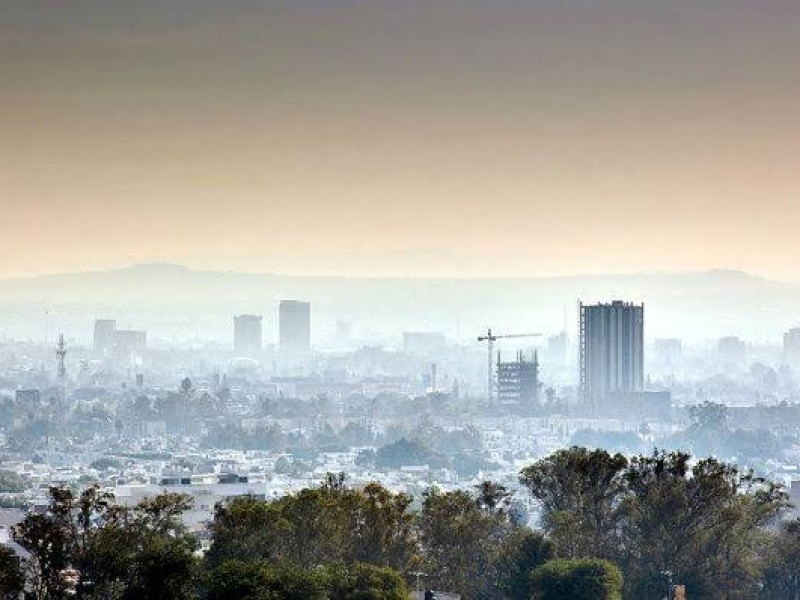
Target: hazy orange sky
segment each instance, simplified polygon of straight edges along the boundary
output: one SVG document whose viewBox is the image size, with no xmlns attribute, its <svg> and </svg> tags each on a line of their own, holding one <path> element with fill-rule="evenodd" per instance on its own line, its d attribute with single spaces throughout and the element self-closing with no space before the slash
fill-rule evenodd
<svg viewBox="0 0 800 600">
<path fill-rule="evenodd" d="M 293 273 L 396 275 L 533 275 L 732 267 L 777 277 L 800 278 L 800 3 L 796 0 L 364 0 L 220 1 L 8 0 L 0 3 L 0 276 L 101 268 L 139 262 L 174 261 L 192 266 Z"/>
</svg>

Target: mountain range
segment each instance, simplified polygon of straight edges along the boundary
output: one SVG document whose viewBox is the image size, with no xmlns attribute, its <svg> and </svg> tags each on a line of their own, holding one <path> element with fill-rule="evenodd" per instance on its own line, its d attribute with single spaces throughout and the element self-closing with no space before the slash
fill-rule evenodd
<svg viewBox="0 0 800 600">
<path fill-rule="evenodd" d="M 53 326 L 80 340 L 89 340 L 93 318 L 117 318 L 121 326 L 148 329 L 152 339 L 205 338 L 223 340 L 230 339 L 232 315 L 243 313 L 264 314 L 267 339 L 273 337 L 277 324 L 277 307 L 280 299 L 304 299 L 312 302 L 315 336 L 321 339 L 332 337 L 337 319 L 348 322 L 365 337 L 396 340 L 403 330 L 442 330 L 452 338 L 469 339 L 488 326 L 503 332 L 534 330 L 552 334 L 565 328 L 572 334 L 576 328 L 576 301 L 592 302 L 616 299 L 645 303 L 647 337 L 678 337 L 701 340 L 732 334 L 759 341 L 779 341 L 783 330 L 800 323 L 800 283 L 774 280 L 731 270 L 676 273 L 640 273 L 580 276 L 513 278 L 407 278 L 321 277 L 194 270 L 175 264 L 147 264 L 102 271 L 82 272 L 0 280 L 0 337 L 38 339 L 46 310 Z"/>
</svg>

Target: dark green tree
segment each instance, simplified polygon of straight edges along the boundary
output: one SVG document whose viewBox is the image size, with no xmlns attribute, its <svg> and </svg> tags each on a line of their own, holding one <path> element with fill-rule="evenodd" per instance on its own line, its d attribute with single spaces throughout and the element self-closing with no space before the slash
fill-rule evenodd
<svg viewBox="0 0 800 600">
<path fill-rule="evenodd" d="M 695 432 L 707 432 L 718 433 L 727 431 L 730 417 L 730 411 L 727 406 L 723 404 L 707 401 L 700 404 L 690 406 L 688 410 L 690 421 L 690 429 Z"/>
<path fill-rule="evenodd" d="M 210 572 L 207 599 L 213 600 L 328 600 L 326 574 L 317 570 L 310 570 L 284 563 L 273 564 L 259 561 L 226 561 Z"/>
<path fill-rule="evenodd" d="M 533 593 L 532 600 L 621 600 L 622 594 L 623 577 L 621 571 L 611 562 L 599 559 L 585 558 L 581 559 L 558 559 L 550 561 L 537 568 L 531 576 Z"/>
<path fill-rule="evenodd" d="M 800 519 L 793 519 L 782 524 L 779 533 L 767 544 L 763 559 L 762 597 L 766 600 L 800 600 Z"/>
<path fill-rule="evenodd" d="M 475 486 L 477 493 L 476 501 L 481 508 L 490 513 L 502 512 L 508 510 L 510 502 L 511 494 L 505 486 L 491 481 L 484 481 Z"/>
<path fill-rule="evenodd" d="M 757 554 L 761 546 L 759 538 L 787 506 L 787 497 L 782 488 L 714 459 L 706 459 L 692 464 L 689 454 L 658 452 L 633 459 L 626 473 L 628 493 L 621 508 L 621 531 L 625 539 L 626 551 L 620 555 L 619 564 L 625 569 L 630 597 L 645 597 L 663 591 L 664 572 L 674 572 L 676 582 L 687 584 L 694 598 L 711 598 L 720 593 L 748 593 L 757 582 Z"/>
<path fill-rule="evenodd" d="M 601 449 L 591 451 L 584 448 L 575 447 L 559 451 L 522 470 L 520 480 L 526 486 L 533 497 L 541 503 L 543 511 L 543 525 L 555 545 L 559 555 L 567 557 L 596 557 L 611 558 L 615 556 L 619 542 L 617 534 L 618 507 L 625 490 L 624 472 L 627 465 L 627 459 L 620 454 L 612 455 Z"/>
<path fill-rule="evenodd" d="M 553 544 L 547 540 L 543 534 L 532 531 L 525 527 L 515 527 L 504 540 L 500 548 L 497 565 L 498 581 L 497 589 L 503 598 L 510 600 L 530 600 L 533 592 L 531 578 L 532 571 L 554 557 L 554 551 Z"/>
<path fill-rule="evenodd" d="M 327 587 L 329 600 L 408 600 L 408 592 L 405 582 L 397 572 L 389 568 L 359 563 L 356 563 L 348 566 L 340 565 L 329 566 L 326 570 Z"/>
<path fill-rule="evenodd" d="M 17 600 L 24 585 L 24 575 L 21 567 L 19 558 L 8 548 L 0 543 L 0 600 Z"/>
<path fill-rule="evenodd" d="M 464 491 L 441 492 L 434 488 L 425 493 L 421 512 L 418 517 L 418 533 L 425 562 L 424 571 L 429 574 L 427 582 L 438 589 L 458 593 L 467 599 L 479 598 L 491 593 L 497 579 L 494 569 L 507 522 L 506 516 L 486 513 L 474 497 Z"/>
<path fill-rule="evenodd" d="M 13 471 L 4 469 L 0 469 L 0 493 L 18 493 L 24 491 L 27 487 L 22 477 L 17 473 Z"/>
<path fill-rule="evenodd" d="M 132 510 L 115 504 L 113 495 L 90 486 L 77 497 L 68 489 L 50 488 L 51 501 L 46 513 L 29 515 L 11 531 L 15 540 L 31 554 L 26 567 L 37 600 L 61 599 L 69 590 L 61 573 L 66 569 L 76 569 L 80 574 L 79 584 L 75 592 L 79 597 L 115 598 L 121 600 L 141 599 L 182 600 L 193 596 L 196 540 L 188 533 L 180 518 L 182 513 L 192 505 L 188 497 L 176 494 L 165 494 L 144 500 Z"/>
</svg>

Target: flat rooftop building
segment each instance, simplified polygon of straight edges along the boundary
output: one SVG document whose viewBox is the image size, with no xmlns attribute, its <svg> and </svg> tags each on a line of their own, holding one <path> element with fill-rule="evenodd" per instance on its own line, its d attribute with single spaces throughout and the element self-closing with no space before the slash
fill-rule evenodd
<svg viewBox="0 0 800 600">
<path fill-rule="evenodd" d="M 282 300 L 279 307 L 279 333 L 280 351 L 285 354 L 298 356 L 310 352 L 311 342 L 311 306 L 309 302 L 290 300 Z"/>
<path fill-rule="evenodd" d="M 237 356 L 252 357 L 258 356 L 262 351 L 262 315 L 239 315 L 234 317 L 234 350 Z"/>
<path fill-rule="evenodd" d="M 620 301 L 614 301 L 607 304 L 602 303 L 593 305 L 579 304 L 579 339 L 580 387 L 584 401 L 595 407 L 600 407 L 614 394 L 643 391 L 644 383 L 644 306 Z"/>
<path fill-rule="evenodd" d="M 116 330 L 116 321 L 112 319 L 99 319 L 94 322 L 93 343 L 94 352 L 103 353 L 113 349 L 115 341 L 114 339 Z"/>
</svg>

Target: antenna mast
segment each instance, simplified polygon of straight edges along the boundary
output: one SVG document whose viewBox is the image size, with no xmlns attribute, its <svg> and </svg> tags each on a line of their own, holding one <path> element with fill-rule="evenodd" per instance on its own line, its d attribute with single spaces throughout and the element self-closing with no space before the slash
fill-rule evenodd
<svg viewBox="0 0 800 600">
<path fill-rule="evenodd" d="M 66 375 L 65 360 L 67 352 L 66 345 L 63 333 L 62 332 L 59 336 L 56 352 L 57 364 L 57 374 L 59 385 L 59 399 L 60 409 L 65 411 L 66 405 Z"/>
</svg>

